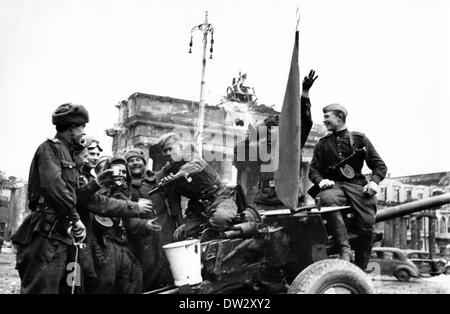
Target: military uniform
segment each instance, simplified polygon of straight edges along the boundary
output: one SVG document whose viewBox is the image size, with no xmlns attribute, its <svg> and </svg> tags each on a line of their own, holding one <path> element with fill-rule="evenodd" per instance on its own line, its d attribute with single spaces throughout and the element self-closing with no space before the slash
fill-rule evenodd
<svg viewBox="0 0 450 314">
<path fill-rule="evenodd" d="M 257 190 L 254 196 L 251 194 L 252 187 L 247 187 L 248 197 L 250 203 L 254 203 L 259 210 L 265 210 L 285 207 L 279 199 L 275 190 L 275 185 L 274 172 L 261 172 L 261 166 L 270 164 L 271 160 L 263 161 L 259 155 L 259 147 L 258 150 L 258 154 L 257 161 L 250 161 L 248 156 L 250 142 L 248 138 L 237 145 L 245 145 L 246 156 L 245 160 L 238 160 L 237 156 L 238 148 L 236 145 L 235 152 L 234 164 L 237 168 L 239 172 L 238 177 L 244 172 L 245 172 L 247 167 L 254 169 L 257 173 L 259 177 L 257 181 Z M 313 124 L 312 121 L 310 109 L 311 105 L 310 98 L 301 96 L 301 148 L 305 144 Z M 264 125 L 269 128 L 273 126 L 278 126 L 278 121 L 273 117 L 269 117 L 264 120 Z M 305 194 L 303 187 L 307 183 L 303 182 L 302 184 L 299 184 L 299 202 L 303 201 Z M 303 164 L 300 169 L 301 173 L 300 178 L 306 178 L 306 166 Z M 270 139 L 268 139 L 267 150 L 269 151 L 271 146 Z M 252 175 L 251 171 L 248 176 Z"/>
<path fill-rule="evenodd" d="M 69 141 L 58 135 L 54 138 L 46 141 L 40 145 L 35 154 L 32 161 L 29 175 L 28 188 L 29 207 L 32 211 L 26 218 L 12 238 L 13 243 L 17 246 L 17 261 L 16 265 L 21 281 L 21 293 L 59 293 L 59 284 L 64 284 L 63 279 L 65 271 L 68 247 L 72 244 L 72 238 L 68 235 L 67 231 L 71 224 L 80 218 L 75 208 L 76 204 L 76 192 L 78 173 L 71 155 Z"/>
<path fill-rule="evenodd" d="M 100 189 L 93 176 L 88 171 L 84 171 L 79 180 L 81 185 L 77 190 L 78 200 L 77 209 L 85 226 L 87 231 L 86 246 L 80 253 L 79 261 L 81 266 L 84 292 L 89 293 L 96 290 L 101 285 L 100 281 L 103 280 L 96 274 L 96 268 L 102 265 L 106 259 L 104 250 L 99 244 L 95 235 L 95 215 L 106 217 L 111 217 L 132 218 L 139 217 L 141 214 L 138 204 L 125 199 L 124 200 L 108 197 L 95 192 L 99 191 Z"/>
<path fill-rule="evenodd" d="M 147 227 L 148 219 L 128 219 L 126 222 L 126 228 L 130 245 L 133 252 L 141 264 L 143 272 L 144 291 L 148 291 L 156 289 L 172 284 L 173 282 L 169 263 L 162 248 L 163 245 L 173 242 L 173 234 L 178 225 L 175 222 L 174 216 L 168 210 L 163 193 L 156 193 L 150 196 L 148 194 L 152 189 L 156 187 L 159 181 L 157 173 L 147 170 L 142 177 L 138 177 L 134 176 L 132 180 L 132 200 L 137 202 L 139 198 L 143 198 L 151 200 L 154 208 L 154 218 L 158 219 L 154 222 L 161 226 L 161 232 L 156 232 L 150 231 Z M 178 223 L 182 224 L 181 212 L 179 212 L 180 219 Z"/>
<path fill-rule="evenodd" d="M 139 262 L 129 248 L 129 242 L 123 221 L 120 217 L 119 212 L 116 212 L 112 220 L 112 227 L 106 227 L 100 223 L 99 224 L 97 219 L 92 219 L 93 231 L 98 247 L 95 247 L 93 252 L 94 256 L 95 271 L 98 280 L 89 285 L 86 290 L 87 293 L 102 294 L 129 294 L 140 293 L 143 291 L 142 274 L 142 270 Z M 110 189 L 103 189 L 98 192 L 112 201 L 113 200 L 128 203 L 131 196 L 130 184 L 131 186 L 131 177 L 129 171 L 127 171 L 127 182 L 123 185 L 119 187 L 115 186 Z M 114 158 L 107 161 L 104 168 L 105 170 L 110 168 L 110 164 L 118 161 L 126 165 L 125 159 L 119 158 Z M 110 216 L 114 213 L 111 211 L 107 214 L 103 213 L 104 216 Z M 127 213 L 126 208 L 125 211 L 121 214 Z M 133 217 L 133 214 L 127 217 Z"/>
<path fill-rule="evenodd" d="M 319 140 L 314 149 L 309 175 L 310 180 L 317 185 L 324 179 L 335 180 L 335 185 L 331 188 L 320 191 L 317 197 L 322 206 L 336 206 L 351 205 L 355 218 L 355 228 L 358 238 L 355 255 L 355 263 L 364 270 L 368 260 L 367 251 L 370 255 L 373 238 L 373 231 L 377 206 L 377 200 L 375 196 L 367 196 L 362 189 L 368 183 L 361 171 L 364 161 L 372 171 L 371 180 L 378 184 L 386 175 L 387 167 L 369 140 L 362 132 L 350 132 L 346 129 L 341 131 L 331 133 Z M 339 247 L 348 246 L 346 229 L 341 215 L 338 211 L 327 219 L 332 234 Z M 358 150 L 365 148 L 365 153 L 357 155 L 347 162 L 353 170 L 354 174 L 349 175 L 332 167 Z"/>
<path fill-rule="evenodd" d="M 233 218 L 237 215 L 237 206 L 234 197 L 234 191 L 223 184 L 219 174 L 204 160 L 198 154 L 194 153 L 189 156 L 189 159 L 174 163 L 167 164 L 162 170 L 163 177 L 171 173 L 176 174 L 180 172 L 184 173 L 193 180 L 189 183 L 186 179 L 182 178 L 169 185 L 167 196 L 171 212 L 181 211 L 181 196 L 188 198 L 188 206 L 185 213 L 186 236 L 192 236 L 196 235 L 206 226 L 210 227 L 218 231 L 222 231 L 231 226 Z"/>
</svg>

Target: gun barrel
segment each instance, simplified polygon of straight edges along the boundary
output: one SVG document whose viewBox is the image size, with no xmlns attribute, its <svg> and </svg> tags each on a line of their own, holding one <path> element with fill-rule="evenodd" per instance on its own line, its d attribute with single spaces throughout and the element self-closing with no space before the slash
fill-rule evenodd
<svg viewBox="0 0 450 314">
<path fill-rule="evenodd" d="M 388 208 L 382 209 L 377 212 L 376 218 L 376 222 L 379 222 L 403 216 L 417 212 L 429 209 L 435 209 L 440 206 L 450 203 L 450 193 L 446 193 L 438 196 L 433 196 L 429 198 L 411 202 L 409 203 L 403 204 Z"/>
</svg>

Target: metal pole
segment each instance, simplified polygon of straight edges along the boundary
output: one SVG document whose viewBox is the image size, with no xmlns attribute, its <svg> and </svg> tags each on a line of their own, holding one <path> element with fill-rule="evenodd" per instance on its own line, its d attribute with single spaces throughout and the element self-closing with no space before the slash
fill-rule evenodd
<svg viewBox="0 0 450 314">
<path fill-rule="evenodd" d="M 207 47 L 208 23 L 208 13 L 206 10 L 205 17 L 205 21 L 204 23 L 205 27 L 203 30 L 203 51 L 202 68 L 202 72 L 200 92 L 199 108 L 198 123 L 198 134 L 196 146 L 199 154 L 202 156 L 203 144 L 204 117 L 205 113 L 204 98 L 205 74 L 206 66 L 206 51 Z"/>
<path fill-rule="evenodd" d="M 204 131 L 205 109 L 204 97 L 205 83 L 206 61 L 208 34 L 209 32 L 211 35 L 211 45 L 210 50 L 211 54 L 210 58 L 212 59 L 213 45 L 214 42 L 213 35 L 214 30 L 211 24 L 208 23 L 208 13 L 206 10 L 205 15 L 205 19 L 204 23 L 199 25 L 195 27 L 191 30 L 191 39 L 189 53 L 191 53 L 191 49 L 193 44 L 193 32 L 199 30 L 202 32 L 203 38 L 203 45 L 202 68 L 201 85 L 200 89 L 199 110 L 198 117 L 197 130 L 195 136 L 195 145 L 198 152 L 201 157 L 203 149 L 203 135 Z"/>
</svg>

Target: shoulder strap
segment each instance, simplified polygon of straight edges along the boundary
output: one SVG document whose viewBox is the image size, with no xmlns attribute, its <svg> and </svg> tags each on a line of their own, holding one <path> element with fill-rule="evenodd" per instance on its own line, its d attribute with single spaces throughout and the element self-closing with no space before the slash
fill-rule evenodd
<svg viewBox="0 0 450 314">
<path fill-rule="evenodd" d="M 352 132 L 349 132 L 349 135 L 350 145 L 352 149 L 353 153 L 354 153 L 356 149 L 355 147 L 354 140 Z"/>
<path fill-rule="evenodd" d="M 351 145 L 353 153 L 354 152 L 356 151 L 356 147 L 354 143 L 354 140 L 352 132 L 349 132 L 350 145 Z M 368 160 L 368 156 L 367 149 L 365 151 L 365 158 L 366 162 Z M 363 140 L 365 136 L 366 135 L 363 135 Z M 365 146 L 366 145 L 363 145 L 363 149 Z"/>
</svg>

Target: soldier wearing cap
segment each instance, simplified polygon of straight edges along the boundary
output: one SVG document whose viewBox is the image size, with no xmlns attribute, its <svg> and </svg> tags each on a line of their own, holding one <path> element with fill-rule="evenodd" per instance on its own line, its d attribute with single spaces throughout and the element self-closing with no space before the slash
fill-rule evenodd
<svg viewBox="0 0 450 314">
<path fill-rule="evenodd" d="M 176 215 L 172 215 L 167 206 L 165 200 L 164 193 L 160 192 L 151 195 L 147 194 L 158 185 L 161 175 L 161 171 L 154 172 L 146 168 L 147 162 L 147 158 L 145 152 L 139 148 L 134 148 L 124 153 L 131 173 L 132 179 L 131 185 L 132 191 L 132 200 L 146 199 L 151 200 L 154 210 L 151 219 L 129 219 L 126 224 L 128 234 L 131 247 L 133 252 L 140 262 L 143 270 L 143 275 L 144 291 L 154 290 L 169 285 L 173 282 L 169 263 L 162 248 L 163 245 L 173 242 L 173 234 L 177 226 L 183 223 L 181 212 Z"/>
<path fill-rule="evenodd" d="M 234 197 L 233 190 L 224 184 L 219 174 L 203 159 L 195 152 L 190 151 L 192 145 L 186 146 L 182 144 L 179 137 L 173 133 L 168 133 L 159 138 L 158 143 L 164 156 L 168 157 L 169 161 L 167 165 L 163 168 L 163 182 L 177 178 L 173 183 L 168 185 L 167 198 L 170 210 L 174 212 L 181 212 L 181 196 L 188 198 L 188 204 L 185 214 L 185 223 L 176 229 L 174 234 L 175 240 L 181 240 L 187 237 L 196 236 L 206 227 L 221 232 L 230 227 L 233 219 L 237 214 L 237 207 Z"/>
<path fill-rule="evenodd" d="M 31 211 L 12 238 L 13 242 L 17 247 L 17 261 L 16 265 L 21 281 L 21 293 L 59 293 L 60 284 L 65 284 L 65 274 L 68 249 L 73 243 L 73 238 L 84 238 L 86 229 L 76 210 L 77 199 L 76 192 L 78 173 L 72 155 L 75 148 L 79 146 L 80 140 L 84 133 L 85 124 L 89 122 L 89 116 L 87 110 L 81 105 L 69 103 L 58 107 L 52 115 L 52 121 L 57 131 L 56 136 L 43 142 L 38 148 L 31 163 L 28 182 L 28 193 L 29 207 Z M 68 233 L 68 228 L 72 227 L 72 234 Z"/>
<path fill-rule="evenodd" d="M 272 128 L 279 126 L 279 116 L 270 116 L 264 119 L 263 123 L 255 126 L 257 130 L 262 127 L 266 127 L 267 133 L 259 138 L 262 132 L 258 131 L 258 137 L 257 141 L 251 141 L 249 136 L 235 147 L 234 164 L 238 170 L 238 183 L 244 185 L 247 192 L 247 197 L 250 202 L 255 204 L 257 209 L 261 211 L 283 208 L 285 207 L 278 197 L 275 190 L 275 185 L 274 172 L 265 172 L 260 170 L 263 165 L 270 165 L 271 159 L 264 161 L 261 157 L 260 148 L 263 144 L 267 146 L 263 151 L 270 151 L 271 143 L 271 136 Z M 302 85 L 302 93 L 300 101 L 301 115 L 301 131 L 300 146 L 302 149 L 305 144 L 313 124 L 311 116 L 309 91 L 318 77 L 315 71 L 311 70 L 307 76 L 305 76 Z M 257 145 L 257 161 L 252 161 L 249 157 L 249 151 Z M 299 203 L 304 200 L 305 194 L 303 186 L 307 183 L 299 184 Z M 301 174 L 301 178 L 306 178 L 306 164 L 302 164 L 300 170 Z M 245 156 L 238 156 L 239 148 L 247 153 Z M 257 186 L 257 190 L 254 194 L 255 186 Z"/>
<path fill-rule="evenodd" d="M 112 203 L 124 203 L 126 206 L 116 207 L 115 211 L 111 209 L 107 212 L 98 212 L 96 216 L 91 215 L 91 230 L 93 230 L 92 252 L 97 280 L 91 280 L 87 285 L 86 293 L 103 294 L 126 294 L 141 293 L 143 288 L 142 283 L 142 270 L 139 262 L 129 248 L 128 233 L 123 222 L 128 218 L 141 217 L 148 217 L 153 208 L 150 202 L 134 202 L 130 201 L 131 193 L 131 176 L 125 159 L 119 156 L 104 160 L 103 172 L 110 170 L 113 172 L 114 183 L 103 187 L 99 192 L 101 196 L 105 197 Z M 142 215 L 135 215 L 135 209 L 139 211 Z M 95 212 L 94 210 L 88 208 L 88 211 Z M 130 207 L 127 212 L 126 207 Z"/>
<path fill-rule="evenodd" d="M 324 123 L 329 133 L 318 142 L 314 149 L 312 161 L 310 167 L 309 178 L 320 190 L 316 198 L 322 206 L 341 206 L 350 205 L 355 218 L 355 229 L 357 237 L 355 249 L 355 264 L 365 271 L 370 257 L 374 236 L 373 232 L 377 207 L 377 200 L 375 196 L 379 182 L 383 180 L 387 171 L 387 167 L 368 138 L 361 132 L 349 132 L 346 126 L 347 111 L 341 104 L 332 104 L 323 108 L 324 116 Z M 340 212 L 334 212 L 327 217 L 329 231 L 340 250 L 340 258 L 350 261 L 350 249 L 346 227 Z M 369 183 L 361 172 L 364 160 L 372 172 Z"/>
<path fill-rule="evenodd" d="M 105 291 L 99 289 L 99 287 L 107 287 L 110 282 L 97 275 L 97 271 L 106 263 L 104 251 L 96 237 L 98 234 L 96 227 L 98 227 L 95 222 L 98 217 L 101 219 L 110 219 L 105 217 L 110 217 L 130 219 L 143 217 L 148 217 L 153 209 L 151 203 L 137 202 L 113 198 L 101 194 L 105 189 L 109 189 L 114 183 L 113 169 L 100 170 L 95 176 L 91 172 L 86 170 L 91 168 L 84 167 L 89 163 L 90 153 L 89 149 L 93 146 L 93 142 L 90 137 L 84 137 L 82 143 L 83 147 L 73 153 L 73 157 L 76 164 L 80 169 L 79 186 L 77 189 L 77 209 L 83 222 L 87 229 L 86 247 L 79 252 L 79 262 L 81 266 L 82 279 L 82 292 L 89 293 L 95 292 L 100 293 Z M 105 159 L 105 163 L 110 161 L 111 157 Z M 101 160 L 105 158 L 95 158 Z"/>
<path fill-rule="evenodd" d="M 90 136 L 87 136 L 82 138 L 83 144 L 87 150 L 87 158 L 85 163 L 82 167 L 82 173 L 87 177 L 94 177 L 94 170 L 100 158 L 100 155 L 103 150 L 100 145 L 99 141 L 95 138 Z"/>
</svg>

